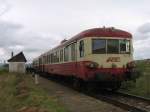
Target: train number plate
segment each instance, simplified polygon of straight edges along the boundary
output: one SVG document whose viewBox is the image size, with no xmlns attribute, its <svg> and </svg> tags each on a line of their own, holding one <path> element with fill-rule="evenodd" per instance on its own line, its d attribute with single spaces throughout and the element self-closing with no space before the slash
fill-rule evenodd
<svg viewBox="0 0 150 112">
<path fill-rule="evenodd" d="M 105 61 L 108 62 L 120 62 L 120 57 L 110 57 Z"/>
</svg>

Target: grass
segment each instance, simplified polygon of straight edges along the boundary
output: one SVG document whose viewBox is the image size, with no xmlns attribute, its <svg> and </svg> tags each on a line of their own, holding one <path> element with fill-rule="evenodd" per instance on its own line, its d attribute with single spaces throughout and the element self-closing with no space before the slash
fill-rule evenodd
<svg viewBox="0 0 150 112">
<path fill-rule="evenodd" d="M 8 69 L 6 68 L 2 68 L 1 66 L 0 71 L 0 75 L 4 73 L 8 73 Z"/>
<path fill-rule="evenodd" d="M 4 75 L 0 75 L 0 111 L 5 112 L 27 112 L 29 111 L 24 111 L 30 109 L 35 110 L 32 112 L 37 112 L 37 110 L 42 110 L 39 112 L 66 112 L 67 110 L 64 106 L 59 103 L 54 97 L 50 97 L 43 89 L 38 86 L 34 84 L 32 78 L 28 75 L 18 74 L 12 73 L 14 74 L 4 73 L 2 74 Z"/>
<path fill-rule="evenodd" d="M 122 90 L 131 94 L 138 95 L 143 97 L 150 98 L 150 63 L 148 63 L 145 61 L 141 61 L 143 60 L 139 61 L 138 61 L 136 65 L 137 65 L 137 69 L 141 71 L 142 74 L 141 75 L 136 81 L 136 83 L 135 83 L 131 81 L 125 82 L 124 85 L 129 86 L 125 89 L 127 90 Z"/>
</svg>

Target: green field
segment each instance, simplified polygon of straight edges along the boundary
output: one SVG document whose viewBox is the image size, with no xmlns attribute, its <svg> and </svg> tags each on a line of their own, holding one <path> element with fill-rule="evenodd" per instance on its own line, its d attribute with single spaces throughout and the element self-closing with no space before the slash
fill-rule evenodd
<svg viewBox="0 0 150 112">
<path fill-rule="evenodd" d="M 59 103 L 55 98 L 51 97 L 41 88 L 33 83 L 34 82 L 31 76 L 27 75 L 11 73 L 12 74 L 4 72 L 1 71 L 0 76 L 0 111 L 3 112 L 42 112 L 65 112 L 67 111 L 64 106 Z"/>
<path fill-rule="evenodd" d="M 6 65 L 0 65 L 0 75 L 4 73 L 8 72 L 8 64 L 4 64 Z"/>
<path fill-rule="evenodd" d="M 137 82 L 134 82 L 130 81 L 123 84 L 123 86 L 125 85 L 127 86 L 126 90 L 124 89 L 122 90 L 131 94 L 133 94 L 138 95 L 144 97 L 150 98 L 150 60 L 149 62 L 145 60 L 139 60 L 141 61 L 136 61 L 137 69 L 141 71 L 141 76 L 135 81 Z"/>
</svg>

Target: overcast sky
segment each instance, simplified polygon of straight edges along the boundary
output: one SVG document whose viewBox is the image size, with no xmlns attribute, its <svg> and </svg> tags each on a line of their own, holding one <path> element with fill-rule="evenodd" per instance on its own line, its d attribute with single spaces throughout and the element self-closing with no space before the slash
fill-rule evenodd
<svg viewBox="0 0 150 112">
<path fill-rule="evenodd" d="M 113 27 L 122 29 L 130 32 L 133 34 L 134 42 L 134 59 L 141 59 L 150 58 L 150 6 L 149 8 L 150 0 L 0 0 L 0 60 L 7 60 L 10 56 L 12 50 L 15 54 L 23 50 L 28 60 L 32 60 L 35 57 L 53 47 L 59 44 L 60 41 L 65 38 L 67 39 L 71 37 L 80 32 L 89 28 L 100 27 L 104 26 L 109 27 L 113 26 Z"/>
</svg>

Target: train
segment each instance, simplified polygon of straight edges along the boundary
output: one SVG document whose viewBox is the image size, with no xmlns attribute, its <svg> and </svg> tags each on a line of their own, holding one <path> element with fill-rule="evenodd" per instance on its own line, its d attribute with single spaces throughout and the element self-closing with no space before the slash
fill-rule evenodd
<svg viewBox="0 0 150 112">
<path fill-rule="evenodd" d="M 74 36 L 68 40 L 64 39 L 65 40 L 61 41 L 59 45 L 42 54 L 33 60 L 33 68 L 40 73 L 46 73 L 50 75 L 68 78 L 72 82 L 75 87 L 79 87 L 84 83 L 91 85 L 94 85 L 100 88 L 107 88 L 113 90 L 118 90 L 120 87 L 122 82 L 134 79 L 136 79 L 136 73 L 135 64 L 133 58 L 133 39 L 132 34 L 126 31 L 112 27 L 103 27 L 101 28 L 96 28 L 88 29 Z"/>
</svg>

